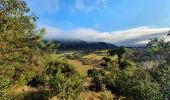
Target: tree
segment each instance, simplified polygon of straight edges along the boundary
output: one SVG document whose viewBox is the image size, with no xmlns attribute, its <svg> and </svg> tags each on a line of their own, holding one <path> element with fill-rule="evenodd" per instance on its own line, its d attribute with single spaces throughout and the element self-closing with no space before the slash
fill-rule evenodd
<svg viewBox="0 0 170 100">
<path fill-rule="evenodd" d="M 160 40 L 156 38 L 154 39 L 153 39 L 149 42 L 148 47 L 149 45 L 152 54 L 153 54 L 152 58 L 155 62 L 157 60 L 159 62 L 159 66 L 157 67 L 153 67 L 150 71 L 150 72 L 152 76 L 160 85 L 161 94 L 162 92 L 163 94 L 163 98 L 165 99 L 169 99 L 170 97 L 170 76 L 169 78 L 170 74 L 170 62 L 169 64 L 170 58 L 170 41 L 165 42 L 164 40 Z"/>
<path fill-rule="evenodd" d="M 118 48 L 110 50 L 108 52 L 109 57 L 110 56 L 117 55 L 118 57 L 118 62 L 120 66 L 121 64 L 121 62 L 123 54 L 126 53 L 125 49 L 123 48 Z"/>
<path fill-rule="evenodd" d="M 0 0 L 0 79 L 1 77 L 0 84 L 0 91 L 3 95 L 6 91 L 6 89 L 13 85 L 15 83 L 21 84 L 25 84 L 33 77 L 37 75 L 35 74 L 41 74 L 41 73 L 40 69 L 44 66 L 45 62 L 43 55 L 43 54 L 40 49 L 42 42 L 43 38 L 42 37 L 45 32 L 45 30 L 44 29 L 40 30 L 37 29 L 35 24 L 37 19 L 37 17 L 29 13 L 29 9 L 26 4 L 27 3 L 23 0 Z"/>
</svg>

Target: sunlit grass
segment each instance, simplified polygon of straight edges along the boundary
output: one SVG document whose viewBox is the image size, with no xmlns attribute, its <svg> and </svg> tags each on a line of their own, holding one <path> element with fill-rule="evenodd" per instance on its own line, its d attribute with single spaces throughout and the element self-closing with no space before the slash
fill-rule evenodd
<svg viewBox="0 0 170 100">
<path fill-rule="evenodd" d="M 83 65 L 82 62 L 81 62 L 78 60 L 67 60 L 69 64 L 73 65 L 73 66 L 77 72 L 81 74 L 82 75 L 86 75 L 88 70 L 94 68 L 90 65 Z"/>
<path fill-rule="evenodd" d="M 89 54 L 84 56 L 81 58 L 92 59 L 101 60 L 104 56 L 96 54 Z"/>
</svg>

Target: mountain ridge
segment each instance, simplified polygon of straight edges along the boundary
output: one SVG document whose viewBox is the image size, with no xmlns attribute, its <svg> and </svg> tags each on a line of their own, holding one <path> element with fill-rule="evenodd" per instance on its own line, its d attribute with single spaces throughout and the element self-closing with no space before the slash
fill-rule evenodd
<svg viewBox="0 0 170 100">
<path fill-rule="evenodd" d="M 102 50 L 103 49 L 110 49 L 119 47 L 114 44 L 105 42 L 91 42 L 78 39 L 55 39 L 53 40 L 49 40 L 51 41 L 56 44 L 60 44 L 59 48 L 57 49 L 62 50 L 77 50 L 92 49 L 96 50 L 98 49 Z M 44 40 L 47 41 L 48 41 L 48 40 Z"/>
</svg>

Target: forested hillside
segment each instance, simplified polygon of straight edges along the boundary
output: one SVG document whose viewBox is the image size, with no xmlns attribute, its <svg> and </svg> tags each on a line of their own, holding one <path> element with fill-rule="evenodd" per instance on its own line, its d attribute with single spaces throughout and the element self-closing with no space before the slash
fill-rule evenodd
<svg viewBox="0 0 170 100">
<path fill-rule="evenodd" d="M 56 51 L 59 45 L 49 41 L 44 41 L 44 34 L 46 34 L 45 29 L 39 29 L 37 26 L 38 17 L 31 13 L 29 8 L 27 7 L 27 3 L 23 0 L 0 0 L 0 99 L 3 100 L 170 100 L 170 42 L 159 39 L 160 38 L 151 39 L 145 48 L 124 48 L 122 47 L 114 48 L 115 45 L 107 44 L 102 42 L 95 44 L 91 44 L 85 43 L 83 50 L 76 50 L 76 46 L 73 51 L 63 51 L 60 48 L 60 52 Z M 93 50 L 96 45 L 100 49 Z M 103 48 L 107 50 L 98 50 Z"/>
<path fill-rule="evenodd" d="M 81 40 L 73 39 L 57 39 L 59 40 L 55 39 L 57 40 L 51 40 L 52 43 L 57 44 L 60 46 L 56 49 L 61 50 L 98 50 L 111 49 L 119 47 L 115 45 L 110 43 L 102 42 L 89 42 Z M 46 39 L 45 42 L 47 41 Z"/>
</svg>

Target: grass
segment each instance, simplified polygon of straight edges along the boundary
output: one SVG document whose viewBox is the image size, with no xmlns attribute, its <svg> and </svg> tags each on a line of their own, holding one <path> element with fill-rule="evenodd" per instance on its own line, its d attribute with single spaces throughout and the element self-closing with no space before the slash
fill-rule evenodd
<svg viewBox="0 0 170 100">
<path fill-rule="evenodd" d="M 82 75 L 86 75 L 88 70 L 93 68 L 93 66 L 89 65 L 83 65 L 81 61 L 77 60 L 67 60 L 69 64 L 73 65 L 73 66 L 77 72 L 81 74 Z"/>
<path fill-rule="evenodd" d="M 83 56 L 82 59 L 85 59 L 85 61 L 83 61 L 90 64 L 83 64 L 83 62 L 80 60 L 81 58 L 79 59 L 71 60 L 73 59 L 62 58 L 65 60 L 70 64 L 73 65 L 73 66 L 77 72 L 84 76 L 85 75 L 87 75 L 87 71 L 90 69 L 93 69 L 95 67 L 93 63 L 97 64 L 95 63 L 100 62 L 101 62 L 101 59 L 105 56 L 101 55 L 100 55 L 93 53 L 91 54 L 90 54 Z M 70 55 L 74 53 L 75 52 L 64 52 L 60 54 L 51 54 L 51 59 L 49 60 L 54 61 L 61 59 L 61 57 L 63 57 L 69 54 L 70 54 Z M 89 61 L 91 62 L 88 62 Z"/>
<path fill-rule="evenodd" d="M 114 96 L 109 92 L 97 92 L 89 91 L 85 91 L 80 94 L 80 95 L 83 99 L 84 100 L 113 100 L 114 98 Z"/>
<path fill-rule="evenodd" d="M 104 56 L 99 55 L 95 54 L 89 54 L 82 57 L 83 58 L 90 59 L 101 60 Z"/>
<path fill-rule="evenodd" d="M 96 63 L 101 63 L 102 59 L 106 54 L 105 53 L 105 51 L 103 51 L 104 53 L 101 55 L 94 53 L 93 53 L 86 55 L 79 59 L 79 58 L 72 60 L 74 59 L 70 59 L 64 58 L 62 59 L 66 61 L 70 64 L 73 65 L 73 66 L 78 73 L 83 76 L 86 76 L 89 69 L 93 69 L 93 68 L 97 69 L 98 64 Z M 43 98 L 45 99 L 42 100 L 46 100 L 48 98 L 44 98 L 44 97 L 48 95 L 45 90 L 43 92 L 41 89 L 29 87 L 30 86 L 13 86 L 15 87 L 11 88 L 10 92 L 7 93 L 7 95 L 18 95 L 19 98 L 21 95 L 21 98 L 30 99 L 26 97 L 32 97 L 31 99 L 36 97 Z M 85 90 L 81 94 L 81 98 L 82 96 L 83 100 L 113 100 L 114 97 L 115 96 L 110 93 L 106 91 L 107 92 L 97 92 Z M 61 60 L 61 58 L 66 56 L 67 55 L 71 55 L 74 53 L 72 52 L 62 52 L 64 53 L 56 54 L 54 53 L 50 55 L 52 57 L 48 60 L 52 61 Z M 84 85 L 84 87 L 88 87 L 90 85 L 91 81 L 92 80 L 88 77 L 86 77 Z M 53 97 L 49 100 L 58 100 L 57 97 Z M 90 63 L 88 64 L 83 64 L 83 61 L 87 63 Z"/>
</svg>

